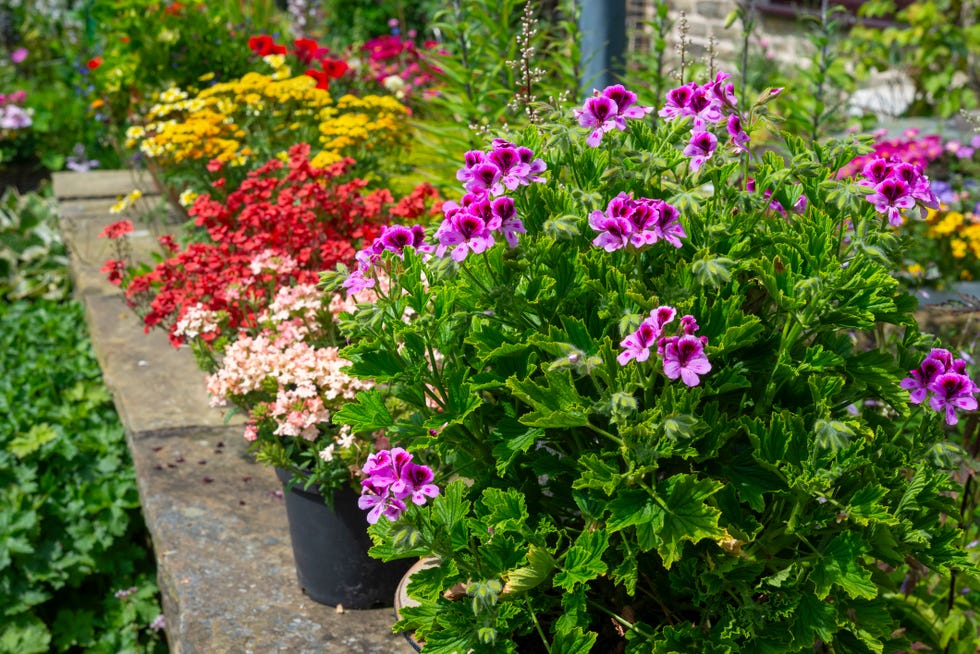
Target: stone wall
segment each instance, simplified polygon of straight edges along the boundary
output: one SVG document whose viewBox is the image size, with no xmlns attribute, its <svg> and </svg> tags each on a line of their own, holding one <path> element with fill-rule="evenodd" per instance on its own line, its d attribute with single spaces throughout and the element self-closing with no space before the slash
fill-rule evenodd
<svg viewBox="0 0 980 654">
<path fill-rule="evenodd" d="M 676 61 L 675 49 L 679 38 L 677 24 L 682 11 L 687 17 L 688 37 L 694 59 L 705 60 L 710 38 L 714 37 L 714 49 L 720 66 L 732 70 L 742 48 L 741 24 L 736 20 L 727 30 L 724 23 L 737 6 L 736 0 L 670 0 L 669 18 L 675 24 L 668 38 L 669 56 Z M 755 8 L 756 25 L 751 39 L 752 49 L 757 56 L 765 57 L 766 53 L 781 66 L 806 65 L 812 53 L 812 46 L 805 37 L 805 29 L 798 18 Z M 629 52 L 641 53 L 650 49 L 652 42 L 652 29 L 643 23 L 655 19 L 656 0 L 627 0 Z"/>
</svg>

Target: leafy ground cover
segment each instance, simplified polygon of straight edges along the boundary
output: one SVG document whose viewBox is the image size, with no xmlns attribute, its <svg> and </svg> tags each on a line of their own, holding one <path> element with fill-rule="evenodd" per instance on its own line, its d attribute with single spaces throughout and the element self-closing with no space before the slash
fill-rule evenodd
<svg viewBox="0 0 980 654">
<path fill-rule="evenodd" d="M 8 194 L 1 201 L 5 207 L 29 207 L 19 214 L 29 230 L 1 229 L 4 276 L 0 281 L 0 349 L 0 412 L 5 417 L 0 428 L 0 654 L 31 654 L 37 652 L 165 652 L 152 549 L 141 517 L 135 477 L 121 426 L 86 334 L 77 327 L 85 322 L 80 304 L 66 299 L 66 274 L 56 274 L 57 262 L 64 262 L 64 246 L 52 236 L 53 220 L 44 200 L 36 195 L 23 200 Z M 45 249 L 47 265 L 34 265 L 31 250 Z"/>
</svg>

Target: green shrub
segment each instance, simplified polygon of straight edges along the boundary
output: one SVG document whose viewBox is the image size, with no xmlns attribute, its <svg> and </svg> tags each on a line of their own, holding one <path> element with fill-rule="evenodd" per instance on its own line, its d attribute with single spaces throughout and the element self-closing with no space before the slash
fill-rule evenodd
<svg viewBox="0 0 980 654">
<path fill-rule="evenodd" d="M 0 305 L 0 412 L 5 416 L 0 430 L 0 653 L 27 654 L 46 651 L 141 652 L 163 651 L 162 638 L 148 626 L 159 613 L 152 553 L 139 512 L 139 497 L 122 430 L 89 343 L 77 328 L 84 318 L 79 304 L 40 300 L 33 302 L 17 301 Z"/>
<path fill-rule="evenodd" d="M 0 299 L 44 298 L 54 300 L 65 298 L 69 289 L 68 260 L 65 246 L 62 242 L 53 208 L 47 199 L 37 194 L 20 195 L 11 189 L 5 192 L 0 199 Z"/>
</svg>

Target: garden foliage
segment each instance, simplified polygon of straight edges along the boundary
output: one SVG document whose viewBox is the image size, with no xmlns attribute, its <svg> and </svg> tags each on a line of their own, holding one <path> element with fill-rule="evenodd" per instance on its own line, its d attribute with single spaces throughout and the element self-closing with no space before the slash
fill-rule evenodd
<svg viewBox="0 0 980 654">
<path fill-rule="evenodd" d="M 148 626 L 160 614 L 151 549 L 140 515 L 136 484 L 123 433 L 91 348 L 76 327 L 84 322 L 81 307 L 76 303 L 41 300 L 0 304 L 0 369 L 0 409 L 5 417 L 0 434 L 0 653 L 25 654 L 55 651 L 154 652 L 165 650 L 161 636 Z"/>
<path fill-rule="evenodd" d="M 944 423 L 975 404 L 976 388 L 951 356 L 943 367 L 965 392 L 937 387 L 933 403 L 915 407 L 898 383 L 930 353 L 934 340 L 919 333 L 912 315 L 915 303 L 890 272 L 900 241 L 861 184 L 836 179 L 837 171 L 867 147 L 854 140 L 815 144 L 784 133 L 785 159 L 772 152 L 747 153 L 748 135 L 761 128 L 778 90 L 767 91 L 750 107 L 740 108 L 721 74 L 713 83 L 672 90 L 656 124 L 628 91 L 614 86 L 586 101 L 573 128 L 566 114 L 481 152 L 469 152 L 458 176 L 467 193 L 444 207 L 446 220 L 426 242 L 388 244 L 345 277 L 350 290 L 370 286 L 380 296 L 341 323 L 349 337 L 350 374 L 378 383 L 336 416 L 357 431 L 380 429 L 436 470 L 439 497 L 408 502 L 411 479 L 396 487 L 365 483 L 364 503 L 373 506 L 375 555 L 387 559 L 434 555 L 437 565 L 414 576 L 408 592 L 421 606 L 405 609 L 396 628 L 415 632 L 428 653 L 545 651 L 724 652 L 894 651 L 920 641 L 936 649 L 949 642 L 900 583 L 908 569 L 973 570 L 960 545 L 947 460 L 936 456 Z M 885 341 L 879 326 L 891 324 L 897 337 Z"/>
</svg>

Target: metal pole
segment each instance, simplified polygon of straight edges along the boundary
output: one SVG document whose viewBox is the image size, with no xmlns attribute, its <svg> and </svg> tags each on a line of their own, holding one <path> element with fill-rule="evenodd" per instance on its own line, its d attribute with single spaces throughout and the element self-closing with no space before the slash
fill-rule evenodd
<svg viewBox="0 0 980 654">
<path fill-rule="evenodd" d="M 594 88 L 601 89 L 616 82 L 615 78 L 624 71 L 624 57 L 626 46 L 626 0 L 582 0 L 579 26 L 581 37 L 582 78 L 579 82 L 581 92 L 586 95 Z"/>
</svg>

